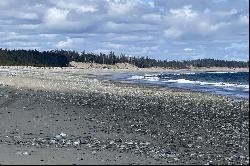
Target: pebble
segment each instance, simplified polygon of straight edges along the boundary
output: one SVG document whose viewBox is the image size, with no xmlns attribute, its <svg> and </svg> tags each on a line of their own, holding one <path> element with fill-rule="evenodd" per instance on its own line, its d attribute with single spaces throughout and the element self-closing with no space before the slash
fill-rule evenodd
<svg viewBox="0 0 250 166">
<path fill-rule="evenodd" d="M 61 102 L 68 107 L 68 117 L 71 117 L 71 113 L 70 108 L 76 106 L 79 108 L 87 105 L 90 111 L 83 109 L 84 115 L 80 120 L 89 119 L 89 125 L 95 122 L 95 128 L 90 133 L 102 132 L 109 135 L 114 133 L 118 135 L 114 140 L 102 138 L 95 139 L 90 138 L 75 136 L 71 133 L 57 132 L 60 133 L 50 138 L 44 131 L 41 139 L 18 140 L 14 140 L 12 136 L 2 137 L 1 140 L 11 144 L 16 143 L 20 145 L 48 147 L 55 147 L 78 148 L 84 144 L 84 148 L 88 148 L 95 153 L 98 148 L 103 151 L 108 150 L 117 150 L 122 153 L 141 153 L 148 157 L 156 156 L 159 160 L 166 161 L 166 159 L 173 163 L 183 163 L 190 164 L 193 159 L 198 164 L 202 163 L 223 164 L 228 164 L 229 161 L 233 164 L 248 163 L 248 142 L 249 137 L 248 133 L 249 123 L 247 122 L 249 109 L 248 101 L 237 101 L 225 97 L 213 95 L 197 93 L 191 93 L 187 91 L 169 90 L 163 91 L 156 88 L 147 88 L 131 85 L 126 85 L 126 88 L 121 85 L 110 82 L 107 84 L 102 81 L 84 78 L 80 72 L 79 73 L 70 71 L 71 74 L 76 74 L 70 78 L 76 80 L 73 82 L 67 79 L 65 73 L 56 78 L 50 77 L 50 70 L 49 72 L 38 77 L 45 78 L 49 81 L 53 80 L 53 84 L 50 85 L 44 84 L 46 91 L 42 92 L 36 92 L 30 91 L 26 97 L 32 92 L 32 98 L 43 98 L 45 102 L 53 102 L 57 104 Z M 72 89 L 81 91 L 73 95 L 67 92 L 50 92 L 51 90 Z M 21 96 L 26 91 L 24 87 L 22 91 L 15 94 L 9 94 L 8 99 L 14 95 Z M 211 155 L 217 153 L 218 149 L 225 152 L 217 156 Z M 234 154 L 240 154 L 239 156 L 231 158 Z M 65 81 L 59 83 L 58 78 Z M 230 160 L 222 160 L 228 157 Z M 121 140 L 116 140 L 119 136 Z M 32 138 L 36 135 L 30 135 Z M 131 135 L 136 137 L 130 138 Z M 19 135 L 15 133 L 12 135 Z"/>
</svg>

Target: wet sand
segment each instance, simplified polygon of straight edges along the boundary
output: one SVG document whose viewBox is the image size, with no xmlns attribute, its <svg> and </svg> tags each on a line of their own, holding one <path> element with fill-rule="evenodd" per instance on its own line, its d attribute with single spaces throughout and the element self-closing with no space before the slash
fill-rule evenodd
<svg viewBox="0 0 250 166">
<path fill-rule="evenodd" d="M 237 100 L 223 96 L 185 91 L 164 89 L 153 87 L 116 83 L 105 80 L 103 76 L 112 73 L 108 71 L 79 69 L 69 69 L 14 68 L 0 69 L 0 164 L 249 164 L 249 104 L 247 100 Z"/>
</svg>

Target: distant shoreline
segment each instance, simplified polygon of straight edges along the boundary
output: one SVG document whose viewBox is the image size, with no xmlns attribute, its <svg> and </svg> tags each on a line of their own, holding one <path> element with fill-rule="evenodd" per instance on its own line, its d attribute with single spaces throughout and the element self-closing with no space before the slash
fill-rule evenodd
<svg viewBox="0 0 250 166">
<path fill-rule="evenodd" d="M 64 69 L 68 68 L 83 69 L 92 69 L 104 71 L 124 72 L 183 72 L 187 71 L 196 72 L 249 72 L 249 68 L 237 68 L 219 67 L 212 67 L 208 68 L 204 67 L 193 68 L 185 69 L 181 69 L 161 68 L 160 67 L 154 68 L 156 67 L 148 68 L 139 68 L 130 64 L 120 63 L 119 63 L 115 65 L 111 65 L 92 63 L 72 62 L 70 62 L 70 66 L 68 67 L 42 67 L 22 66 L 0 66 L 0 68 L 38 68 L 45 69 L 60 68 Z"/>
<path fill-rule="evenodd" d="M 212 71 L 219 72 L 249 72 L 249 68 L 237 68 L 219 67 L 212 67 L 208 68 L 204 67 L 194 68 L 184 69 L 180 69 L 162 68 L 158 67 L 146 68 L 139 68 L 130 64 L 123 63 L 119 63 L 115 65 L 111 65 L 91 63 L 74 62 L 70 62 L 70 65 L 73 67 L 81 69 L 100 69 L 123 70 L 131 71 L 154 72 L 166 72 L 171 71 L 169 72 L 178 71 L 186 71 L 203 72 L 207 71 L 212 72 Z"/>
</svg>

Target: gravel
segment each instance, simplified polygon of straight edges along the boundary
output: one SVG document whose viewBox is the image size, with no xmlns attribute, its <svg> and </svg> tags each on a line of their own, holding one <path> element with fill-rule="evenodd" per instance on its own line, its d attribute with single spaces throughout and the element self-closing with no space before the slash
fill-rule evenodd
<svg viewBox="0 0 250 166">
<path fill-rule="evenodd" d="M 141 86 L 111 82 L 107 80 L 102 80 L 103 77 L 99 75 L 92 75 L 85 70 L 52 68 L 53 69 L 27 68 L 9 68 L 7 69 L 0 69 L 0 108 L 7 108 L 10 103 L 15 100 L 24 100 L 31 101 L 31 105 L 23 106 L 22 109 L 31 111 L 34 110 L 35 104 L 41 102 L 58 106 L 69 114 L 64 115 L 68 121 L 78 121 L 79 127 L 83 122 L 88 124 L 88 134 L 76 133 L 71 130 L 54 132 L 44 131 L 41 137 L 27 133 L 20 133 L 13 130 L 6 134 L 0 133 L 0 144 L 6 144 L 42 148 L 52 147 L 59 148 L 74 148 L 79 149 L 84 148 L 88 149 L 90 154 L 95 155 L 101 151 L 105 152 L 116 151 L 122 154 L 132 154 L 149 159 L 153 163 L 170 164 L 249 164 L 249 102 L 246 100 L 237 100 L 233 98 L 217 95 L 207 94 L 177 90 L 168 90 L 155 87 Z M 50 114 L 50 117 L 61 122 L 60 118 L 56 119 L 56 112 Z M 40 115 L 36 115 L 39 120 Z"/>
</svg>

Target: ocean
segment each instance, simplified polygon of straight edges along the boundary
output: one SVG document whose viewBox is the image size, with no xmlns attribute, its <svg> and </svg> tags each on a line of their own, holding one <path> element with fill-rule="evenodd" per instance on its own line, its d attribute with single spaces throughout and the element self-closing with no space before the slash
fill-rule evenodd
<svg viewBox="0 0 250 166">
<path fill-rule="evenodd" d="M 149 84 L 167 88 L 184 89 L 194 91 L 198 91 L 202 92 L 218 94 L 240 98 L 249 98 L 249 72 L 169 72 L 167 73 L 149 73 L 151 74 L 145 73 L 128 73 L 116 74 L 112 75 L 111 80 L 126 82 L 130 83 L 145 84 Z"/>
</svg>

